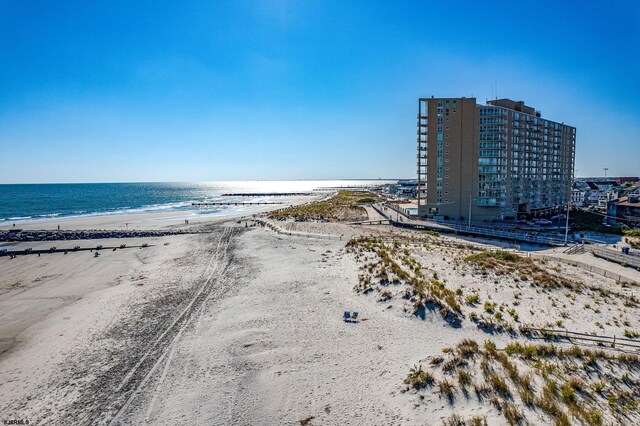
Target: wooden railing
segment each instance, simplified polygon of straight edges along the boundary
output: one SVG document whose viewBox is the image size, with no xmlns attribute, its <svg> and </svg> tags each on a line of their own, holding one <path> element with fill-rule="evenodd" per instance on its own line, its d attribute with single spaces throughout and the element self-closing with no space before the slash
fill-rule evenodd
<svg viewBox="0 0 640 426">
<path fill-rule="evenodd" d="M 580 254 L 585 253 L 585 251 L 584 244 L 576 244 L 571 246 L 562 253 L 569 254 Z"/>
<path fill-rule="evenodd" d="M 489 225 L 481 226 L 477 224 L 470 226 L 463 224 L 447 221 L 443 221 L 425 220 L 417 218 L 412 218 L 406 213 L 392 205 L 388 203 L 384 206 L 405 217 L 402 221 L 394 220 L 394 215 L 390 215 L 382 211 L 374 205 L 373 207 L 380 213 L 391 220 L 392 225 L 403 228 L 422 229 L 432 229 L 442 232 L 459 233 L 492 237 L 502 239 L 513 241 L 519 241 L 549 245 L 564 246 L 564 238 L 553 236 L 548 236 L 536 234 L 535 235 L 520 231 L 513 231 L 505 229 L 497 229 Z"/>
<path fill-rule="evenodd" d="M 613 348 L 620 347 L 626 347 L 640 350 L 640 341 L 616 336 L 607 336 L 573 332 L 566 330 L 560 330 L 526 327 L 522 327 L 521 332 L 526 333 L 537 334 L 544 338 L 548 337 L 557 338 L 561 338 L 569 340 L 580 340 L 594 342 L 598 344 L 609 346 Z"/>
<path fill-rule="evenodd" d="M 595 256 L 599 257 L 615 262 L 625 265 L 631 266 L 639 270 L 640 270 L 640 257 L 624 254 L 610 249 L 594 246 L 590 246 L 589 249 Z"/>
</svg>

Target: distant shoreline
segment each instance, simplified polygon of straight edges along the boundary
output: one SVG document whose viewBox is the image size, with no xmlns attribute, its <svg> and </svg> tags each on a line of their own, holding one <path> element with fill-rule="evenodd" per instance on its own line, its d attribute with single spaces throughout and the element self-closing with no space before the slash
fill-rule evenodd
<svg viewBox="0 0 640 426">
<path fill-rule="evenodd" d="M 348 180 L 249 181 L 202 182 L 188 183 L 77 183 L 47 184 L 3 184 L 0 191 L 0 228 L 7 226 L 64 221 L 101 216 L 108 216 L 173 212 L 182 215 L 183 219 L 213 216 L 217 217 L 255 214 L 266 210 L 264 206 L 228 206 L 219 204 L 238 202 L 282 202 L 286 204 L 295 204 L 310 197 L 289 197 L 285 200 L 274 194 L 283 193 L 311 193 L 316 189 L 331 188 L 343 186 L 369 186 L 373 183 L 384 184 L 395 182 L 384 180 Z M 212 204 L 209 206 L 194 206 L 193 203 Z M 240 196 L 241 193 L 252 193 L 253 197 Z"/>
</svg>

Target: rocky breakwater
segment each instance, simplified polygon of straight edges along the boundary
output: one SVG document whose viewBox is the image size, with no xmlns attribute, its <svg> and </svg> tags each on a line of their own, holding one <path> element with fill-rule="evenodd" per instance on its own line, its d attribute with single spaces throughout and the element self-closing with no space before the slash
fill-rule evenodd
<svg viewBox="0 0 640 426">
<path fill-rule="evenodd" d="M 200 233 L 204 231 L 186 230 L 74 230 L 63 230 L 59 231 L 53 230 L 29 230 L 14 229 L 6 231 L 0 231 L 0 242 L 18 242 L 72 240 L 79 240 L 125 238 L 158 237 L 171 235 L 192 234 Z"/>
</svg>

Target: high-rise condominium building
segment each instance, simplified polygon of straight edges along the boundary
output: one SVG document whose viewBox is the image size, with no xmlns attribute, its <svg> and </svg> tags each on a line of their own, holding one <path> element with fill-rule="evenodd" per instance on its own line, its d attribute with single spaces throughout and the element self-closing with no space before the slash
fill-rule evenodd
<svg viewBox="0 0 640 426">
<path fill-rule="evenodd" d="M 420 216 L 434 216 L 467 221 L 469 214 L 473 221 L 516 218 L 519 213 L 536 213 L 566 205 L 570 198 L 574 167 L 576 128 L 543 118 L 538 111 L 520 101 L 501 99 L 490 101 L 485 105 L 478 105 L 475 98 L 432 98 L 419 98 L 418 127 L 418 195 Z"/>
</svg>

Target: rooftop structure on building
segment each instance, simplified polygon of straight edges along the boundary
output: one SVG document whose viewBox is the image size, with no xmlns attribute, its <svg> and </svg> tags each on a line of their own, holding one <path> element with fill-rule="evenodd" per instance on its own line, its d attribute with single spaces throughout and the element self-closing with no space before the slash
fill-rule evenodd
<svg viewBox="0 0 640 426">
<path fill-rule="evenodd" d="M 544 118 L 539 111 L 521 101 L 497 99 L 480 106 L 474 98 L 431 98 L 419 98 L 418 125 L 418 183 L 419 215 L 466 219 L 470 213 L 474 220 L 486 220 L 516 218 L 520 214 L 527 214 L 556 209 L 567 204 L 571 197 L 575 152 L 576 129 L 563 123 Z"/>
<path fill-rule="evenodd" d="M 640 178 L 638 177 L 614 177 L 615 181 L 619 183 L 635 183 L 640 181 Z"/>
<path fill-rule="evenodd" d="M 640 182 L 640 177 L 626 176 L 612 176 L 608 177 L 596 176 L 591 177 L 583 176 L 581 177 L 575 177 L 576 182 L 584 181 L 603 182 L 610 182 L 608 183 L 614 182 L 620 184 L 630 183 L 631 184 L 635 183 Z"/>
</svg>

